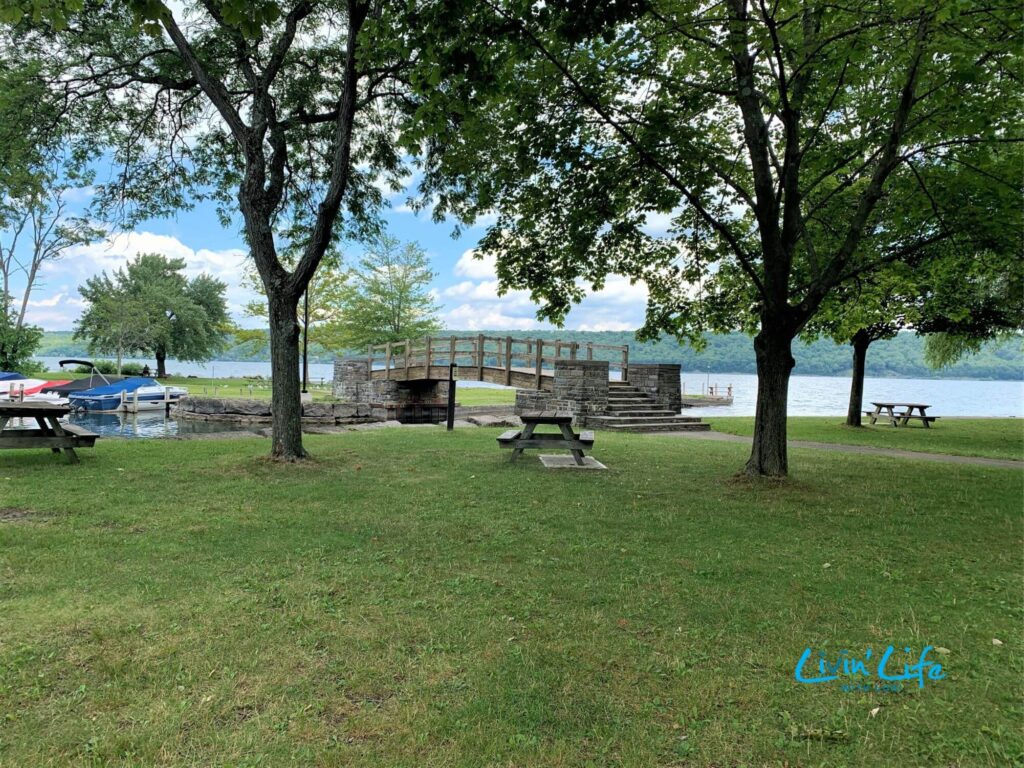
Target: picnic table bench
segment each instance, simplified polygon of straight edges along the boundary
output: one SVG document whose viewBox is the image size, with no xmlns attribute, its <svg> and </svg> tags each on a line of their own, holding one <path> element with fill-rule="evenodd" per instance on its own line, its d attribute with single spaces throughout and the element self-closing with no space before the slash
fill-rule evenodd
<svg viewBox="0 0 1024 768">
<path fill-rule="evenodd" d="M 68 414 L 70 410 L 67 406 L 48 403 L 18 402 L 0 403 L 0 449 L 51 448 L 53 453 L 63 452 L 70 463 L 78 463 L 79 459 L 75 452 L 76 448 L 93 448 L 98 435 L 80 426 L 59 422 L 60 418 Z M 38 424 L 38 428 L 28 428 L 14 427 L 12 423 L 14 419 L 33 420 Z"/>
<path fill-rule="evenodd" d="M 926 404 L 912 403 L 873 402 L 874 410 L 865 410 L 865 415 L 869 417 L 873 426 L 879 418 L 886 418 L 893 427 L 906 426 L 911 419 L 921 420 L 925 428 L 929 428 L 931 423 L 940 417 L 934 416 L 927 416 L 926 409 L 932 406 Z M 903 412 L 895 412 L 896 408 L 905 408 Z M 914 409 L 918 410 L 919 414 L 914 416 Z"/>
<path fill-rule="evenodd" d="M 550 411 L 548 412 L 527 412 L 520 415 L 524 425 L 523 430 L 508 430 L 497 438 L 500 447 L 513 449 L 511 460 L 515 461 L 526 448 L 536 448 L 569 450 L 577 466 L 584 466 L 584 456 L 583 451 L 592 448 L 594 441 L 593 431 L 585 431 L 577 434 L 572 431 L 571 424 L 574 417 L 570 414 Z M 540 425 L 553 425 L 558 427 L 559 433 L 536 433 L 536 427 Z"/>
</svg>

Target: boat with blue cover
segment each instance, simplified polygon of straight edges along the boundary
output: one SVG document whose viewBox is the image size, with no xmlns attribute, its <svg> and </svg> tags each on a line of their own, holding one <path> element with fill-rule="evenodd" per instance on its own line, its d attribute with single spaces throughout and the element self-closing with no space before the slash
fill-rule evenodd
<svg viewBox="0 0 1024 768">
<path fill-rule="evenodd" d="M 164 386 L 154 379 L 141 377 L 132 377 L 106 385 L 68 394 L 69 404 L 74 410 L 97 412 L 137 411 L 166 409 L 188 393 L 187 388 Z"/>
</svg>

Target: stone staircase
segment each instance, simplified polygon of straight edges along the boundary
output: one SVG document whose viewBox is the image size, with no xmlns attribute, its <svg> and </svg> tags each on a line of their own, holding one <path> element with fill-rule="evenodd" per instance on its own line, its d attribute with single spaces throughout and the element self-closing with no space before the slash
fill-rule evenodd
<svg viewBox="0 0 1024 768">
<path fill-rule="evenodd" d="M 587 416 L 586 427 L 608 430 L 638 432 L 701 431 L 710 430 L 710 425 L 701 421 L 699 417 L 688 417 L 664 408 L 653 398 L 632 385 L 622 382 L 609 382 L 608 406 L 603 414 L 596 416 Z"/>
</svg>

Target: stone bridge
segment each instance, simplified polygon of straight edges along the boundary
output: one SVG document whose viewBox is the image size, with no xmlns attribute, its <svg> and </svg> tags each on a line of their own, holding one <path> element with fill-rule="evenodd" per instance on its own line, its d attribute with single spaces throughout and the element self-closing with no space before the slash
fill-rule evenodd
<svg viewBox="0 0 1024 768">
<path fill-rule="evenodd" d="M 571 413 L 579 424 L 637 431 L 707 428 L 696 419 L 679 416 L 682 405 L 679 364 L 630 364 L 628 347 L 566 341 L 477 335 L 470 337 L 434 337 L 372 346 L 365 357 L 340 359 L 335 362 L 333 392 L 339 401 L 370 406 L 380 418 L 401 418 L 400 412 L 417 413 L 416 420 L 442 420 L 448 393 L 449 365 L 455 363 L 455 380 L 479 381 L 517 388 L 515 412 L 538 410 L 556 410 Z"/>
</svg>

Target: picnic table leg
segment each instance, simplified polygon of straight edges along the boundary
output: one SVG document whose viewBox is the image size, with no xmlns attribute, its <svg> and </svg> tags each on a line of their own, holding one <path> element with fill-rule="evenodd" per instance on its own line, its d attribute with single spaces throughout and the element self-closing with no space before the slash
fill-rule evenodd
<svg viewBox="0 0 1024 768">
<path fill-rule="evenodd" d="M 66 436 L 66 434 L 60 425 L 58 417 L 50 417 L 46 419 L 37 416 L 37 421 L 42 431 L 46 434 L 54 436 Z M 79 459 L 73 447 L 68 446 L 63 448 L 65 456 L 71 464 L 76 464 L 80 463 Z M 51 449 L 53 453 L 60 453 L 60 448 L 55 447 Z"/>
<path fill-rule="evenodd" d="M 876 406 L 872 414 L 869 415 L 871 425 L 875 424 L 880 414 L 881 408 L 880 406 Z"/>
<path fill-rule="evenodd" d="M 894 427 L 898 427 L 898 421 L 896 416 L 892 405 L 886 407 L 888 415 L 890 426 Z"/>
<path fill-rule="evenodd" d="M 44 436 L 54 436 L 54 433 L 47 422 L 43 417 L 36 417 L 35 419 L 41 431 Z M 56 447 L 51 447 L 51 452 L 60 454 L 60 449 Z"/>
<path fill-rule="evenodd" d="M 571 425 L 562 423 L 558 425 L 564 439 L 568 441 L 574 441 L 577 437 L 572 430 Z M 584 466 L 584 455 L 581 449 L 570 449 L 570 452 L 577 466 Z"/>
<path fill-rule="evenodd" d="M 526 424 L 520 437 L 516 442 L 516 447 L 513 448 L 510 461 L 514 462 L 523 452 L 524 448 L 519 446 L 519 441 L 524 441 L 531 438 L 537 425 L 531 422 Z"/>
<path fill-rule="evenodd" d="M 926 429 L 930 427 L 930 423 L 926 415 L 926 409 L 923 407 L 919 407 L 918 409 L 922 418 L 923 425 Z"/>
</svg>

